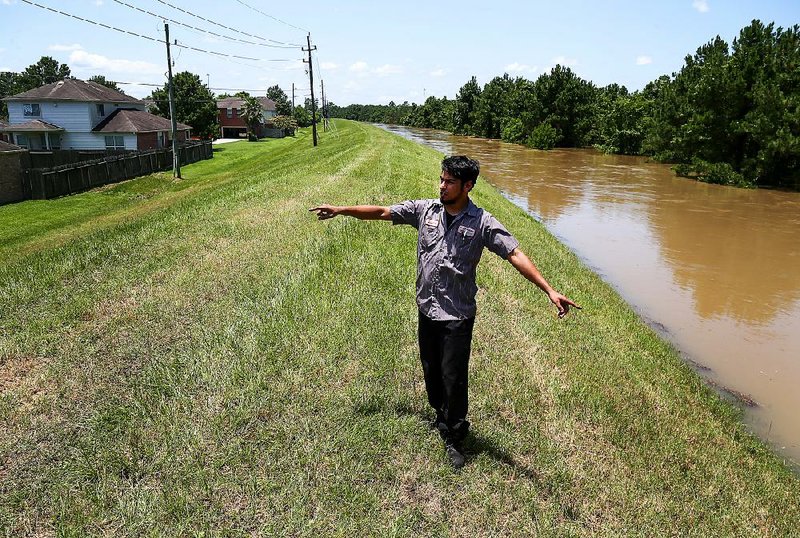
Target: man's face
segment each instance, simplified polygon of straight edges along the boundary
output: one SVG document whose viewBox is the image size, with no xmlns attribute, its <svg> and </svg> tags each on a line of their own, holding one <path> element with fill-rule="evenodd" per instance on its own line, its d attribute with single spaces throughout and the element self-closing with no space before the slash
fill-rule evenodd
<svg viewBox="0 0 800 538">
<path fill-rule="evenodd" d="M 457 202 L 468 195 L 468 189 L 466 188 L 461 180 L 455 178 L 447 172 L 443 171 L 440 177 L 440 183 L 439 187 L 440 191 L 440 201 L 445 205 L 455 204 Z"/>
</svg>

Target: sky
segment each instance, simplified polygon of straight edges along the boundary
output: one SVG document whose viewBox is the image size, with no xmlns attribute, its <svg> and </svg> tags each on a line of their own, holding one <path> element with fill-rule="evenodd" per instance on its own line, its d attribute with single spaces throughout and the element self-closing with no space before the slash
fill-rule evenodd
<svg viewBox="0 0 800 538">
<path fill-rule="evenodd" d="M 800 24 L 800 0 L 680 0 L 658 1 L 608 0 L 604 2 L 575 1 L 421 1 L 392 2 L 339 0 L 335 2 L 311 0 L 297 4 L 244 0 L 29 0 L 40 5 L 148 37 L 152 40 L 97 26 L 17 0 L 0 0 L 0 71 L 21 71 L 46 55 L 70 66 L 73 77 L 84 79 L 99 74 L 118 82 L 125 92 L 141 99 L 154 88 L 132 82 L 164 86 L 167 66 L 163 19 L 170 19 L 170 41 L 207 52 L 172 46 L 173 72 L 188 71 L 196 74 L 217 93 L 244 89 L 255 95 L 264 95 L 267 87 L 277 84 L 291 97 L 293 83 L 298 103 L 310 94 L 304 48 L 311 33 L 315 95 L 319 99 L 320 80 L 324 81 L 326 99 L 339 105 L 422 102 L 429 96 L 454 98 L 462 85 L 475 75 L 480 85 L 504 73 L 533 80 L 559 63 L 599 86 L 617 82 L 632 91 L 643 88 L 650 80 L 679 71 L 686 56 L 718 35 L 730 43 L 753 18 L 785 27 Z"/>
</svg>

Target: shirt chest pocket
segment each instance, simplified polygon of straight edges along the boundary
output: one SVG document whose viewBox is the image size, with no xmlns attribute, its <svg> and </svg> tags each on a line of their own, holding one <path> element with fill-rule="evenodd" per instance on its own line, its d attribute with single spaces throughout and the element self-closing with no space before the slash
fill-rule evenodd
<svg viewBox="0 0 800 538">
<path fill-rule="evenodd" d="M 480 238 L 477 234 L 475 228 L 464 226 L 459 226 L 457 230 L 451 246 L 450 254 L 456 265 L 467 265 L 472 263 L 476 263 L 480 256 L 482 246 Z"/>
</svg>

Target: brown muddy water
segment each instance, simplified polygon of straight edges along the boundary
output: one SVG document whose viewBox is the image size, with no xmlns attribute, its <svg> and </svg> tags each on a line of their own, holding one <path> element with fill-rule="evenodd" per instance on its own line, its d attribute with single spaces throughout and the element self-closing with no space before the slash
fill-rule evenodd
<svg viewBox="0 0 800 538">
<path fill-rule="evenodd" d="M 711 185 L 676 177 L 669 167 L 640 157 L 606 155 L 587 149 L 534 150 L 494 140 L 457 136 L 441 131 L 382 125 L 387 130 L 432 147 L 447 155 L 463 154 L 480 160 L 482 175 L 515 204 L 539 220 L 630 303 L 644 320 L 674 344 L 707 380 L 745 405 L 745 419 L 755 433 L 772 444 L 780 455 L 797 465 L 800 460 L 800 193 L 740 189 Z M 535 261 L 534 248 L 528 252 Z"/>
</svg>

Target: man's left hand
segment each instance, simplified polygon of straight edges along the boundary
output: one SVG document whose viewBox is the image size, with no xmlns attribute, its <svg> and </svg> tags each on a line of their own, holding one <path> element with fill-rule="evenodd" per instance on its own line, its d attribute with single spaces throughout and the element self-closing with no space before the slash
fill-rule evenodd
<svg viewBox="0 0 800 538">
<path fill-rule="evenodd" d="M 558 311 L 558 318 L 564 318 L 568 313 L 571 306 L 579 310 L 582 308 L 571 300 L 562 294 L 554 290 L 548 296 L 552 303 L 557 307 Z"/>
</svg>

